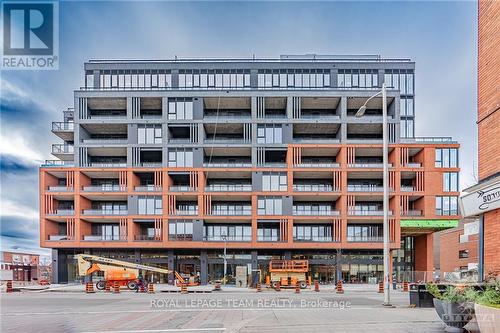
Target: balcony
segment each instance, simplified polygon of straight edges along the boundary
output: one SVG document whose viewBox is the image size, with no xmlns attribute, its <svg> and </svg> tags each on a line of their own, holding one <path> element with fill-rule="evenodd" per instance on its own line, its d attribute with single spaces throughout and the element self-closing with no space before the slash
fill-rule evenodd
<svg viewBox="0 0 500 333">
<path fill-rule="evenodd" d="M 294 143 L 339 143 L 340 141 L 341 140 L 336 138 L 318 137 L 294 137 L 293 140 Z"/>
<path fill-rule="evenodd" d="M 412 168 L 418 168 L 422 167 L 422 164 L 421 163 L 409 162 L 411 163 L 407 163 L 403 166 L 405 167 Z"/>
<path fill-rule="evenodd" d="M 194 191 L 197 189 L 193 187 L 188 185 L 176 185 L 174 186 L 170 186 L 169 189 L 170 192 L 189 192 Z"/>
<path fill-rule="evenodd" d="M 329 192 L 333 191 L 333 186 L 329 184 L 294 184 L 293 186 L 293 190 L 299 192 Z"/>
<path fill-rule="evenodd" d="M 46 215 L 64 216 L 70 216 L 74 215 L 74 209 L 57 209 L 52 212 L 52 213 Z"/>
<path fill-rule="evenodd" d="M 347 236 L 347 241 L 350 242 L 383 242 L 383 237 L 379 236 Z"/>
<path fill-rule="evenodd" d="M 294 242 L 333 242 L 333 238 L 330 236 L 294 236 Z"/>
<path fill-rule="evenodd" d="M 74 123 L 72 122 L 52 122 L 52 130 L 53 132 L 72 131 L 70 132 L 74 131 Z"/>
<path fill-rule="evenodd" d="M 63 160 L 73 160 L 74 151 L 74 147 L 73 145 L 65 144 L 53 144 L 52 146 L 51 153 L 58 158 L 59 158 Z"/>
<path fill-rule="evenodd" d="M 384 214 L 383 210 L 377 210 L 359 209 L 349 209 L 348 211 L 348 215 L 355 216 L 383 216 Z M 392 215 L 392 211 L 389 210 L 389 215 Z"/>
<path fill-rule="evenodd" d="M 115 185 L 108 184 L 104 184 L 102 185 L 83 186 L 83 191 L 86 192 L 121 192 L 126 191 L 126 186 L 122 186 L 117 184 Z"/>
<path fill-rule="evenodd" d="M 293 209 L 293 215 L 298 216 L 336 216 L 340 215 L 340 212 L 336 210 L 331 209 L 331 207 L 325 206 L 320 208 L 314 209 L 313 207 L 309 206 L 295 206 L 294 204 Z"/>
<path fill-rule="evenodd" d="M 375 185 L 376 184 L 370 185 L 352 184 L 348 184 L 348 191 L 351 192 L 381 192 L 385 189 L 384 188 L 383 186 Z M 388 189 L 391 190 L 393 189 Z"/>
<path fill-rule="evenodd" d="M 124 162 L 125 163 L 115 162 L 92 162 L 88 165 L 91 167 L 106 168 L 122 168 L 127 166 L 128 165 Z"/>
<path fill-rule="evenodd" d="M 383 168 L 383 163 L 364 162 L 355 162 L 357 163 L 349 164 L 348 163 L 348 167 L 359 168 Z M 392 167 L 392 164 L 390 163 L 387 164 L 389 165 L 387 166 Z"/>
<path fill-rule="evenodd" d="M 214 235 L 210 236 L 204 236 L 203 240 L 206 241 L 225 242 L 223 241 L 232 242 L 250 242 L 252 239 L 252 237 L 248 235 L 230 235 L 228 236 L 224 235 Z"/>
<path fill-rule="evenodd" d="M 252 210 L 250 205 L 245 207 L 236 207 L 222 208 L 212 207 L 211 212 L 207 215 L 224 216 L 247 216 L 252 214 Z"/>
<path fill-rule="evenodd" d="M 139 192 L 160 192 L 162 191 L 162 187 L 157 186 L 153 185 L 143 185 L 139 186 L 135 186 L 134 188 L 134 191 Z"/>
<path fill-rule="evenodd" d="M 410 216 L 408 217 L 417 216 L 422 216 L 423 214 L 422 210 L 410 210 L 406 211 L 403 211 L 401 212 L 401 216 Z"/>
<path fill-rule="evenodd" d="M 45 161 L 42 165 L 42 167 L 72 167 L 74 166 L 74 162 L 73 160 L 69 161 L 61 160 L 45 160 Z"/>
<path fill-rule="evenodd" d="M 294 165 L 294 167 L 301 168 L 336 168 L 340 167 L 340 164 L 339 163 L 321 162 L 305 162 L 303 161 L 302 163 Z"/>
<path fill-rule="evenodd" d="M 252 163 L 250 162 L 241 162 L 221 161 L 213 161 L 211 162 L 207 162 L 203 163 L 203 167 L 224 168 L 247 168 L 252 167 Z"/>
<path fill-rule="evenodd" d="M 49 241 L 66 241 L 70 240 L 67 235 L 49 235 L 48 238 Z"/>
<path fill-rule="evenodd" d="M 206 186 L 205 191 L 210 192 L 241 192 L 252 191 L 252 185 L 250 184 L 213 184 Z"/>
<path fill-rule="evenodd" d="M 402 185 L 400 189 L 402 193 L 403 192 L 414 192 L 416 190 L 414 186 L 404 186 Z"/>
<path fill-rule="evenodd" d="M 61 186 L 49 186 L 48 189 L 48 191 L 53 192 L 73 192 L 73 187 Z"/>
<path fill-rule="evenodd" d="M 141 166 L 144 167 L 155 168 L 162 167 L 162 162 L 141 162 Z"/>
<path fill-rule="evenodd" d="M 83 241 L 125 241 L 125 239 L 119 239 L 121 238 L 117 235 L 83 235 L 82 238 Z"/>
<path fill-rule="evenodd" d="M 161 242 L 162 240 L 160 236 L 149 235 L 145 234 L 141 234 L 139 235 L 134 235 L 134 241 L 150 241 Z"/>
<path fill-rule="evenodd" d="M 198 215 L 198 208 L 178 208 L 174 211 L 176 212 L 173 214 L 171 215 L 176 215 L 189 216 Z"/>
<path fill-rule="evenodd" d="M 209 144 L 248 144 L 252 142 L 248 139 L 231 137 L 214 137 L 216 138 L 210 137 L 212 138 L 208 138 L 204 139 L 204 143 Z"/>
<path fill-rule="evenodd" d="M 128 210 L 112 209 L 86 209 L 88 210 L 83 210 L 83 215 L 94 216 L 99 216 L 104 215 L 108 216 L 109 215 L 126 215 L 128 214 Z"/>
<path fill-rule="evenodd" d="M 100 144 L 104 145 L 115 144 L 126 144 L 128 143 L 128 139 L 120 138 L 95 138 L 91 139 L 84 139 L 83 138 L 82 143 L 87 144 Z"/>
</svg>

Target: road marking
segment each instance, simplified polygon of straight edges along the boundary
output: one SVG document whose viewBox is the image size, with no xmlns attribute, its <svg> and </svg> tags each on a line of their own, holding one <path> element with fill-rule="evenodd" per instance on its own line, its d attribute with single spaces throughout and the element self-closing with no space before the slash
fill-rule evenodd
<svg viewBox="0 0 500 333">
<path fill-rule="evenodd" d="M 186 328 L 184 329 L 163 329 L 141 330 L 131 330 L 109 331 L 93 331 L 81 332 L 84 333 L 127 333 L 131 332 L 142 333 L 166 332 L 189 332 L 196 331 L 201 332 L 224 331 L 227 329 L 225 328 L 196 328 L 188 329 L 190 328 Z"/>
</svg>

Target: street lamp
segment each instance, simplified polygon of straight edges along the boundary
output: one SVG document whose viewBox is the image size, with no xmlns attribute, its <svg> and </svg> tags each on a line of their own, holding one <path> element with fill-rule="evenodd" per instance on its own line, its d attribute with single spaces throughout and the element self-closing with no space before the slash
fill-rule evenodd
<svg viewBox="0 0 500 333">
<path fill-rule="evenodd" d="M 388 143 L 387 116 L 387 103 L 386 84 L 382 83 L 382 90 L 367 99 L 363 105 L 359 109 L 355 115 L 355 117 L 362 117 L 367 109 L 367 103 L 372 99 L 381 94 L 382 95 L 383 129 L 383 256 L 384 278 L 384 306 L 391 306 L 390 301 L 390 280 L 391 276 L 389 270 L 390 261 L 388 217 L 389 213 L 388 205 L 389 201 L 388 194 Z"/>
<path fill-rule="evenodd" d="M 224 234 L 222 234 L 221 237 L 224 242 L 224 250 L 223 254 L 224 266 L 223 284 L 225 287 L 226 283 L 227 265 L 227 260 L 226 256 L 227 250 L 227 236 Z"/>
</svg>

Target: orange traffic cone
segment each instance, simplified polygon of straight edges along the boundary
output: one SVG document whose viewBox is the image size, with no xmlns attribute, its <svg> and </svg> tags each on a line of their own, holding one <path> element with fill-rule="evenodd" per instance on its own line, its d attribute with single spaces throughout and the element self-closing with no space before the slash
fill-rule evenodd
<svg viewBox="0 0 500 333">
<path fill-rule="evenodd" d="M 295 293 L 299 294 L 300 292 L 300 285 L 298 281 L 297 280 L 295 287 Z"/>
<path fill-rule="evenodd" d="M 153 294 L 155 293 L 154 288 L 154 287 L 153 283 L 149 283 L 148 286 L 148 293 Z"/>
<path fill-rule="evenodd" d="M 256 291 L 259 292 L 263 291 L 262 290 L 261 285 L 260 283 L 257 283 L 256 287 Z"/>
<path fill-rule="evenodd" d="M 319 292 L 320 291 L 319 288 L 319 284 L 318 280 L 314 280 L 314 290 L 315 292 Z"/>
<path fill-rule="evenodd" d="M 118 282 L 116 281 L 115 280 L 113 287 L 113 293 L 118 294 L 116 293 L 120 293 L 120 286 Z"/>
<path fill-rule="evenodd" d="M 182 283 L 181 286 L 181 293 L 183 294 L 187 294 L 188 292 L 187 285 L 186 283 Z"/>
<path fill-rule="evenodd" d="M 8 280 L 6 284 L 6 292 L 8 293 L 12 293 L 13 291 L 13 284 L 12 280 Z"/>
<path fill-rule="evenodd" d="M 337 293 L 343 294 L 344 293 L 342 281 L 338 281 L 337 286 L 336 294 Z"/>
<path fill-rule="evenodd" d="M 111 286 L 110 282 L 106 281 L 105 287 L 105 291 L 107 292 L 111 292 Z"/>
<path fill-rule="evenodd" d="M 384 285 L 382 281 L 380 281 L 378 285 L 378 293 L 384 293 Z"/>
<path fill-rule="evenodd" d="M 408 282 L 406 280 L 405 282 L 404 280 L 403 285 L 402 291 L 404 292 L 408 292 L 409 290 Z"/>
<path fill-rule="evenodd" d="M 93 284 L 92 282 L 87 282 L 86 285 L 86 293 L 95 293 L 94 289 Z"/>
</svg>

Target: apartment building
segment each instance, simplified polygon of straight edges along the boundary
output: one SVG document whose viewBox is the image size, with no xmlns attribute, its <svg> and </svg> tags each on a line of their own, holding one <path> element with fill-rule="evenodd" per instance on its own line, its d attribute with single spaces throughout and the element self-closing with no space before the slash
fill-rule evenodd
<svg viewBox="0 0 500 333">
<path fill-rule="evenodd" d="M 433 273 L 432 232 L 457 225 L 458 167 L 458 144 L 448 137 L 420 138 L 414 136 L 415 111 L 414 62 L 408 59 L 384 59 L 379 56 L 359 56 L 353 57 L 307 55 L 303 56 L 282 56 L 277 59 L 180 59 L 160 61 L 122 60 L 92 60 L 84 64 L 84 85 L 74 92 L 74 108 L 63 111 L 63 121 L 53 123 L 52 132 L 63 141 L 52 146 L 52 153 L 59 159 L 47 161 L 40 169 L 40 198 L 41 246 L 53 249 L 54 282 L 77 280 L 73 255 L 82 252 L 156 265 L 199 276 L 203 284 L 223 276 L 223 248 L 227 249 L 228 276 L 234 277 L 236 266 L 246 266 L 249 274 L 260 270 L 264 277 L 270 259 L 309 259 L 312 276 L 325 284 L 340 279 L 354 283 L 380 280 L 383 274 L 382 251 L 382 101 L 379 96 L 371 100 L 363 117 L 354 117 L 357 110 L 386 83 L 388 90 L 390 244 L 396 278 L 401 280 L 406 272 L 416 279 L 415 271 Z M 173 277 L 152 276 L 153 280 L 166 281 Z"/>
</svg>

